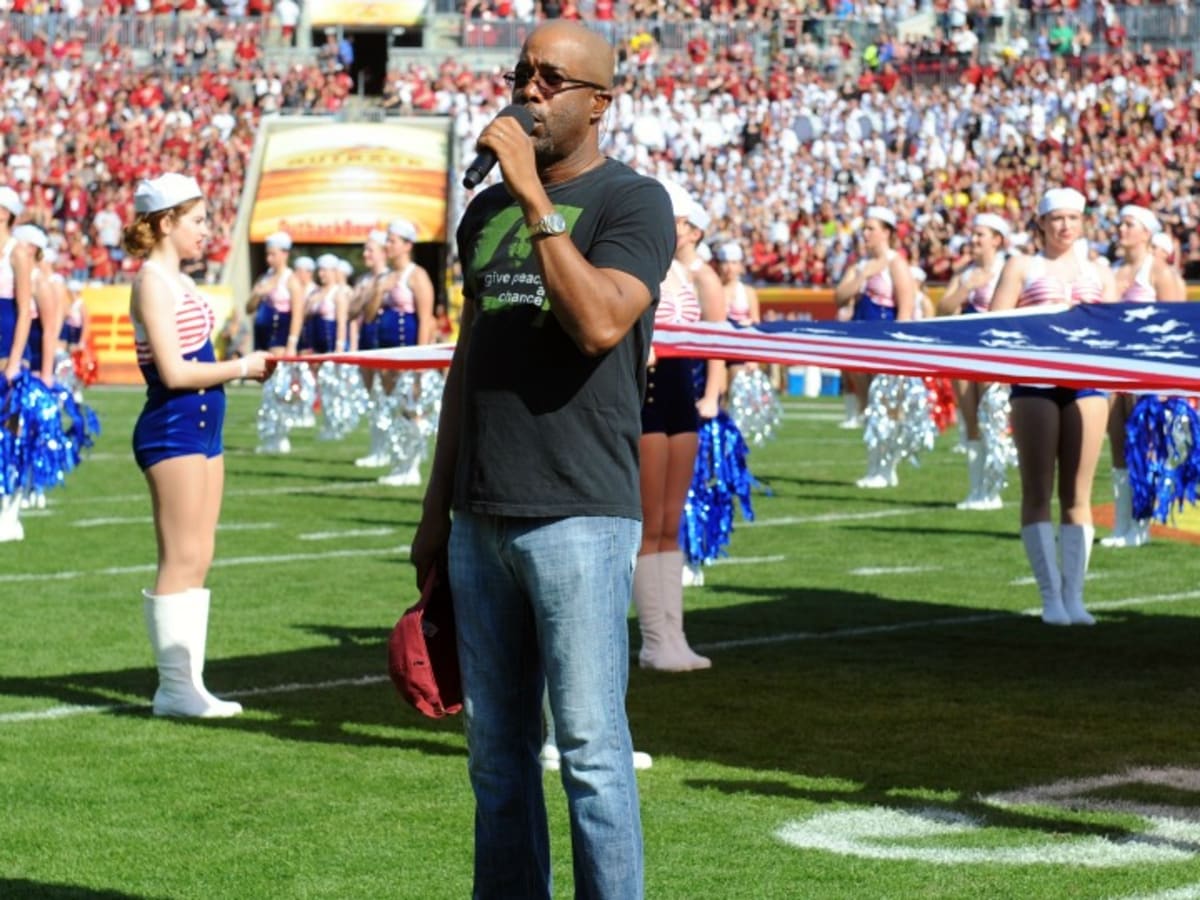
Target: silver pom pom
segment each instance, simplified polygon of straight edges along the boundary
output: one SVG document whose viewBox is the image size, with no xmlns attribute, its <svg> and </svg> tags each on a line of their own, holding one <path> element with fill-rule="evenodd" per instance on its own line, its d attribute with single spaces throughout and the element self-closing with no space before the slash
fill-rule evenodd
<svg viewBox="0 0 1200 900">
<path fill-rule="evenodd" d="M 980 494 L 984 498 L 999 498 L 1007 483 L 1007 470 L 1017 464 L 1017 451 L 1011 435 L 1010 420 L 1010 387 L 1005 384 L 990 384 L 981 397 L 977 415 L 985 456 Z"/>
<path fill-rule="evenodd" d="M 773 437 L 782 419 L 783 407 L 767 373 L 755 364 L 751 363 L 739 367 L 731 382 L 728 392 L 728 409 L 730 416 L 749 444 L 758 445 Z"/>
</svg>

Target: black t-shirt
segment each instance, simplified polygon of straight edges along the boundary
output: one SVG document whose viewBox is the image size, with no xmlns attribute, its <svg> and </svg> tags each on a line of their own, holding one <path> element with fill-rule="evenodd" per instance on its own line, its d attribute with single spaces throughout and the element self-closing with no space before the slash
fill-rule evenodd
<svg viewBox="0 0 1200 900">
<path fill-rule="evenodd" d="M 525 517 L 614 516 L 641 519 L 638 466 L 640 411 L 655 303 L 674 251 L 675 235 L 671 204 L 661 184 L 609 159 L 604 164 L 568 182 L 546 187 L 549 197 L 566 220 L 571 240 L 594 267 L 618 269 L 644 282 L 654 302 L 616 347 L 597 357 L 586 356 L 559 325 L 544 290 L 536 256 L 521 210 L 501 183 L 474 198 L 457 229 L 458 250 L 464 273 L 464 293 L 476 306 L 465 363 L 461 435 L 455 477 L 453 508 L 483 514 Z"/>
</svg>

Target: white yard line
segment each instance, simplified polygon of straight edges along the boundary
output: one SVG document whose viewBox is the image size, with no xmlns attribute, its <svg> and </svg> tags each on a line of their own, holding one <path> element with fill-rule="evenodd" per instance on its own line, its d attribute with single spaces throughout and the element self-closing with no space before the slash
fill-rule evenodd
<svg viewBox="0 0 1200 900">
<path fill-rule="evenodd" d="M 133 517 L 105 517 L 82 519 L 71 522 L 72 527 L 87 528 L 102 527 L 116 525 L 149 524 L 153 522 L 153 518 L 149 516 L 137 516 Z M 277 523 L 271 522 L 232 522 L 218 524 L 218 530 L 225 531 L 243 531 L 266 530 L 278 527 Z"/>
<path fill-rule="evenodd" d="M 918 508 L 901 507 L 893 509 L 879 510 L 851 513 L 828 513 L 805 516 L 793 516 L 764 519 L 737 523 L 736 528 L 774 527 L 807 524 L 816 524 L 846 521 L 857 521 L 881 519 L 909 515 L 923 511 Z"/>
<path fill-rule="evenodd" d="M 942 566 L 895 566 L 893 567 L 864 567 L 849 570 L 848 574 L 868 577 L 899 574 L 910 574 L 941 571 Z"/>
<path fill-rule="evenodd" d="M 211 567 L 216 568 L 249 565 L 265 565 L 326 559 L 394 554 L 407 555 L 410 548 L 404 547 L 356 548 L 301 554 L 259 555 L 253 556 L 216 558 Z M 0 575 L 0 583 L 71 580 L 89 577 L 151 572 L 156 570 L 156 564 L 143 564 L 131 566 L 53 573 L 23 573 Z"/>
<path fill-rule="evenodd" d="M 377 528 L 370 528 L 306 533 L 298 535 L 298 540 L 309 541 L 320 541 L 371 536 L 383 536 L 393 534 L 395 529 L 388 527 L 381 527 Z"/>
</svg>

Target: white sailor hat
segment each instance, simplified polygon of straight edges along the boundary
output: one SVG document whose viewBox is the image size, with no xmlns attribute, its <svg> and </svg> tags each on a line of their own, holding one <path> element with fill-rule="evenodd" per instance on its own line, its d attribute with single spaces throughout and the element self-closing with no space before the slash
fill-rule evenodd
<svg viewBox="0 0 1200 900">
<path fill-rule="evenodd" d="M 316 264 L 312 257 L 305 255 L 294 259 L 293 268 L 300 270 L 312 271 L 316 268 Z"/>
<path fill-rule="evenodd" d="M 986 227 L 999 234 L 1006 243 L 1009 239 L 1011 235 L 1011 227 L 1007 221 L 1002 217 L 994 213 L 980 213 L 974 217 L 973 224 L 977 227 Z"/>
<path fill-rule="evenodd" d="M 281 250 L 288 251 L 292 248 L 293 244 L 291 236 L 287 232 L 279 231 L 269 235 L 265 240 L 266 248 L 270 250 Z"/>
<path fill-rule="evenodd" d="M 927 279 L 927 275 L 924 269 L 916 265 L 910 265 L 910 272 L 915 282 L 922 285 Z"/>
<path fill-rule="evenodd" d="M 864 218 L 872 218 L 882 222 L 894 229 L 897 225 L 897 219 L 895 213 L 891 210 L 885 207 L 879 206 L 869 206 L 864 213 Z"/>
<path fill-rule="evenodd" d="M 16 191 L 10 187 L 6 186 L 0 186 L 0 208 L 4 208 L 10 212 L 15 216 L 20 216 L 24 209 L 24 205 Z"/>
<path fill-rule="evenodd" d="M 391 221 L 388 226 L 388 234 L 399 237 L 410 242 L 416 242 L 418 236 L 417 231 L 414 225 L 406 219 L 399 218 Z"/>
<path fill-rule="evenodd" d="M 710 262 L 713 257 L 712 251 L 708 244 L 703 242 L 699 242 L 696 247 L 696 252 L 698 257 L 705 262 Z"/>
<path fill-rule="evenodd" d="M 1151 241 L 1151 246 L 1160 249 L 1169 254 L 1173 254 L 1175 249 L 1172 238 L 1167 232 L 1159 231 L 1152 234 Z"/>
<path fill-rule="evenodd" d="M 1161 231 L 1161 225 L 1156 215 L 1150 210 L 1144 207 L 1132 204 L 1121 207 L 1118 217 L 1132 219 L 1145 228 L 1152 236 Z"/>
<path fill-rule="evenodd" d="M 666 191 L 671 202 L 673 217 L 687 219 L 691 213 L 694 203 L 690 194 L 683 186 L 672 180 L 663 178 L 660 182 Z"/>
<path fill-rule="evenodd" d="M 139 182 L 134 195 L 134 209 L 136 213 L 153 213 L 172 208 L 190 200 L 199 198 L 203 195 L 198 183 L 194 178 L 177 173 L 166 173 L 154 179 L 146 179 Z"/>
<path fill-rule="evenodd" d="M 74 293 L 78 293 L 82 291 L 84 287 L 84 284 L 81 280 L 72 278 L 67 280 L 66 285 L 69 292 Z"/>
<path fill-rule="evenodd" d="M 718 260 L 724 262 L 740 262 L 744 260 L 744 254 L 741 245 L 736 242 L 729 242 L 722 245 L 718 248 L 717 255 Z"/>
<path fill-rule="evenodd" d="M 1054 188 L 1045 192 L 1037 207 L 1037 215 L 1042 216 L 1060 210 L 1082 213 L 1086 205 L 1086 199 L 1081 193 L 1071 188 Z"/>
<path fill-rule="evenodd" d="M 340 265 L 339 257 L 331 253 L 320 254 L 316 261 L 317 269 L 338 269 Z"/>
<path fill-rule="evenodd" d="M 378 244 L 380 247 L 386 244 L 388 233 L 386 230 L 378 229 L 373 229 L 367 234 L 366 242 Z"/>
<path fill-rule="evenodd" d="M 42 229 L 35 225 L 26 223 L 13 228 L 12 235 L 18 242 L 31 245 L 43 251 L 45 251 L 49 245 L 47 235 Z"/>
<path fill-rule="evenodd" d="M 348 260 L 339 258 L 338 265 L 342 273 L 348 278 L 354 274 L 354 265 Z"/>
</svg>

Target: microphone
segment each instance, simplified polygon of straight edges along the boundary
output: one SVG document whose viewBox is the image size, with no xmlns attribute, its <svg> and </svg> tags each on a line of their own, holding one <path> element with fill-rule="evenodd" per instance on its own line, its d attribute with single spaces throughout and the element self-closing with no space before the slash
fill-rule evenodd
<svg viewBox="0 0 1200 900">
<path fill-rule="evenodd" d="M 480 150 L 475 158 L 467 168 L 462 181 L 464 188 L 473 189 L 482 181 L 496 164 L 497 158 L 494 152 L 485 148 Z M 515 104 L 509 104 L 495 118 L 510 117 L 515 118 L 527 135 L 531 133 L 535 124 L 534 120 L 530 112 L 523 106 Z"/>
</svg>

